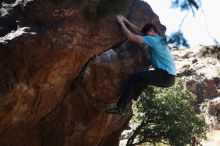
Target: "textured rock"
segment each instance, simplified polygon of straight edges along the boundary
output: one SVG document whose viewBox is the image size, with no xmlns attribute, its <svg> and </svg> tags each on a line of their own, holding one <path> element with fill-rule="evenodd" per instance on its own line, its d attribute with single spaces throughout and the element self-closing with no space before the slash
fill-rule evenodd
<svg viewBox="0 0 220 146">
<path fill-rule="evenodd" d="M 123 84 L 128 75 L 136 71 L 146 69 L 148 64 L 147 49 L 140 46 L 135 45 L 123 40 L 123 36 L 115 20 L 114 16 L 108 16 L 97 25 L 90 25 L 83 15 L 82 6 L 74 2 L 67 2 L 60 6 L 56 5 L 49 0 L 27 0 L 19 1 L 10 5 L 6 4 L 2 6 L 1 10 L 0 29 L 1 34 L 0 43 L 0 119 L 0 145 L 9 146 L 13 145 L 20 146 L 68 146 L 99 145 L 108 146 L 118 145 L 118 138 L 121 132 L 131 117 L 131 109 L 128 107 L 128 115 L 124 117 L 105 115 L 104 110 L 112 104 L 116 102 L 121 92 Z M 128 17 L 139 26 L 143 26 L 144 23 L 154 21 L 163 34 L 166 28 L 160 24 L 158 16 L 153 13 L 149 5 L 142 1 L 135 0 L 129 2 L 129 7 L 126 13 Z M 85 1 L 85 5 L 90 6 L 100 1 Z"/>
<path fill-rule="evenodd" d="M 210 131 L 214 129 L 220 129 L 220 97 L 218 97 L 211 100 L 208 100 L 202 103 L 200 107 L 201 110 L 203 115 L 204 115 L 205 119 L 206 122 L 209 128 L 209 132 Z"/>
<path fill-rule="evenodd" d="M 220 81 L 219 70 L 220 66 L 219 55 L 219 48 L 211 46 L 198 46 L 190 49 L 186 49 L 174 50 L 171 52 L 173 53 L 177 68 L 178 72 L 178 76 L 183 77 L 185 80 L 187 89 L 196 94 L 200 99 L 200 101 L 204 101 L 206 99 L 212 99 L 217 97 L 220 96 Z"/>
<path fill-rule="evenodd" d="M 176 63 L 178 71 L 178 76 L 184 78 L 186 84 L 186 88 L 198 96 L 198 102 L 195 106 L 200 106 L 201 111 L 205 116 L 206 121 L 210 128 L 210 129 L 217 128 L 220 122 L 217 115 L 218 111 L 220 111 L 219 101 L 220 93 L 220 76 L 219 72 L 220 66 L 219 48 L 214 46 L 199 46 L 188 49 L 173 50 L 172 52 L 174 56 Z"/>
</svg>

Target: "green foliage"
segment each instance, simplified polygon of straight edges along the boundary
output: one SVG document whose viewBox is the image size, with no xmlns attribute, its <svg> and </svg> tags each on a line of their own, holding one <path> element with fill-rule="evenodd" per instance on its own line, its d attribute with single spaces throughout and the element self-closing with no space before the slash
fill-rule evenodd
<svg viewBox="0 0 220 146">
<path fill-rule="evenodd" d="M 191 142 L 191 137 L 195 135 L 198 137 L 204 137 L 206 128 L 204 120 L 202 116 L 196 114 L 193 109 L 191 104 L 196 100 L 196 96 L 184 89 L 183 85 L 180 79 L 177 79 L 175 85 L 169 88 L 165 88 L 149 87 L 141 94 L 139 100 L 135 103 L 133 108 L 135 115 L 132 120 L 133 125 L 138 125 L 132 136 L 129 139 L 127 145 L 131 145 L 149 142 L 152 143 L 166 143 L 170 145 L 183 146 Z M 133 142 L 135 138 L 137 141 Z"/>
<path fill-rule="evenodd" d="M 91 8 L 85 8 L 84 11 L 84 15 L 88 21 L 93 23 L 95 24 L 99 23 L 102 19 L 110 15 L 114 15 L 124 10 L 128 7 L 128 0 L 100 0 L 100 1 L 95 10 L 91 10 Z"/>
<path fill-rule="evenodd" d="M 185 38 L 182 32 L 182 30 L 181 32 L 180 30 L 176 32 L 171 34 L 168 38 L 168 43 L 175 45 L 174 46 L 178 48 L 182 46 L 188 48 L 189 48 L 189 46 L 188 42 Z"/>
<path fill-rule="evenodd" d="M 200 6 L 201 0 L 171 0 L 172 8 L 178 8 L 182 11 L 183 10 L 190 10 L 188 9 L 192 8 L 192 6 L 196 8 L 197 10 Z"/>
</svg>

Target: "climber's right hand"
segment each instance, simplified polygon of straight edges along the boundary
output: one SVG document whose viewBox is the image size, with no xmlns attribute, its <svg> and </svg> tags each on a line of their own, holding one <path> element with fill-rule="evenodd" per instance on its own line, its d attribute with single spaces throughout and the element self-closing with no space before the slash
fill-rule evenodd
<svg viewBox="0 0 220 146">
<path fill-rule="evenodd" d="M 122 15 L 120 15 L 123 21 L 126 22 L 128 21 L 127 18 L 126 18 Z"/>
<path fill-rule="evenodd" d="M 123 17 L 122 19 L 121 15 L 116 15 L 117 22 L 120 24 L 123 23 Z"/>
</svg>

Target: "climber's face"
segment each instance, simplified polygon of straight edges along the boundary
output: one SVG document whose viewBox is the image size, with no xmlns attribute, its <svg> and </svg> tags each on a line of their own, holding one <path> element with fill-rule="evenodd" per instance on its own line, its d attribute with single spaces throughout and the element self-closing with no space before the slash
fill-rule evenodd
<svg viewBox="0 0 220 146">
<path fill-rule="evenodd" d="M 147 33 L 148 36 L 157 36 L 159 34 L 155 32 L 153 28 L 151 28 Z"/>
</svg>

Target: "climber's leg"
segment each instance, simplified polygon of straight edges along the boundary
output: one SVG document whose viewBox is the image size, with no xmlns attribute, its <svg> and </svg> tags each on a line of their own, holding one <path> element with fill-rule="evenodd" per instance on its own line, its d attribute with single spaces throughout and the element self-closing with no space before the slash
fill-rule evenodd
<svg viewBox="0 0 220 146">
<path fill-rule="evenodd" d="M 165 71 L 160 69 L 154 69 L 156 70 L 152 70 L 146 71 L 131 75 L 127 82 L 127 83 L 124 88 L 123 93 L 118 102 L 116 107 L 108 109 L 106 112 L 109 113 L 115 112 L 116 113 L 120 111 L 120 110 L 124 110 L 129 102 L 133 99 L 136 99 L 141 91 L 147 87 L 149 85 L 153 85 L 163 87 L 167 87 L 172 86 L 175 80 L 175 76 L 169 74 Z M 112 112 L 111 109 L 114 109 Z"/>
</svg>

